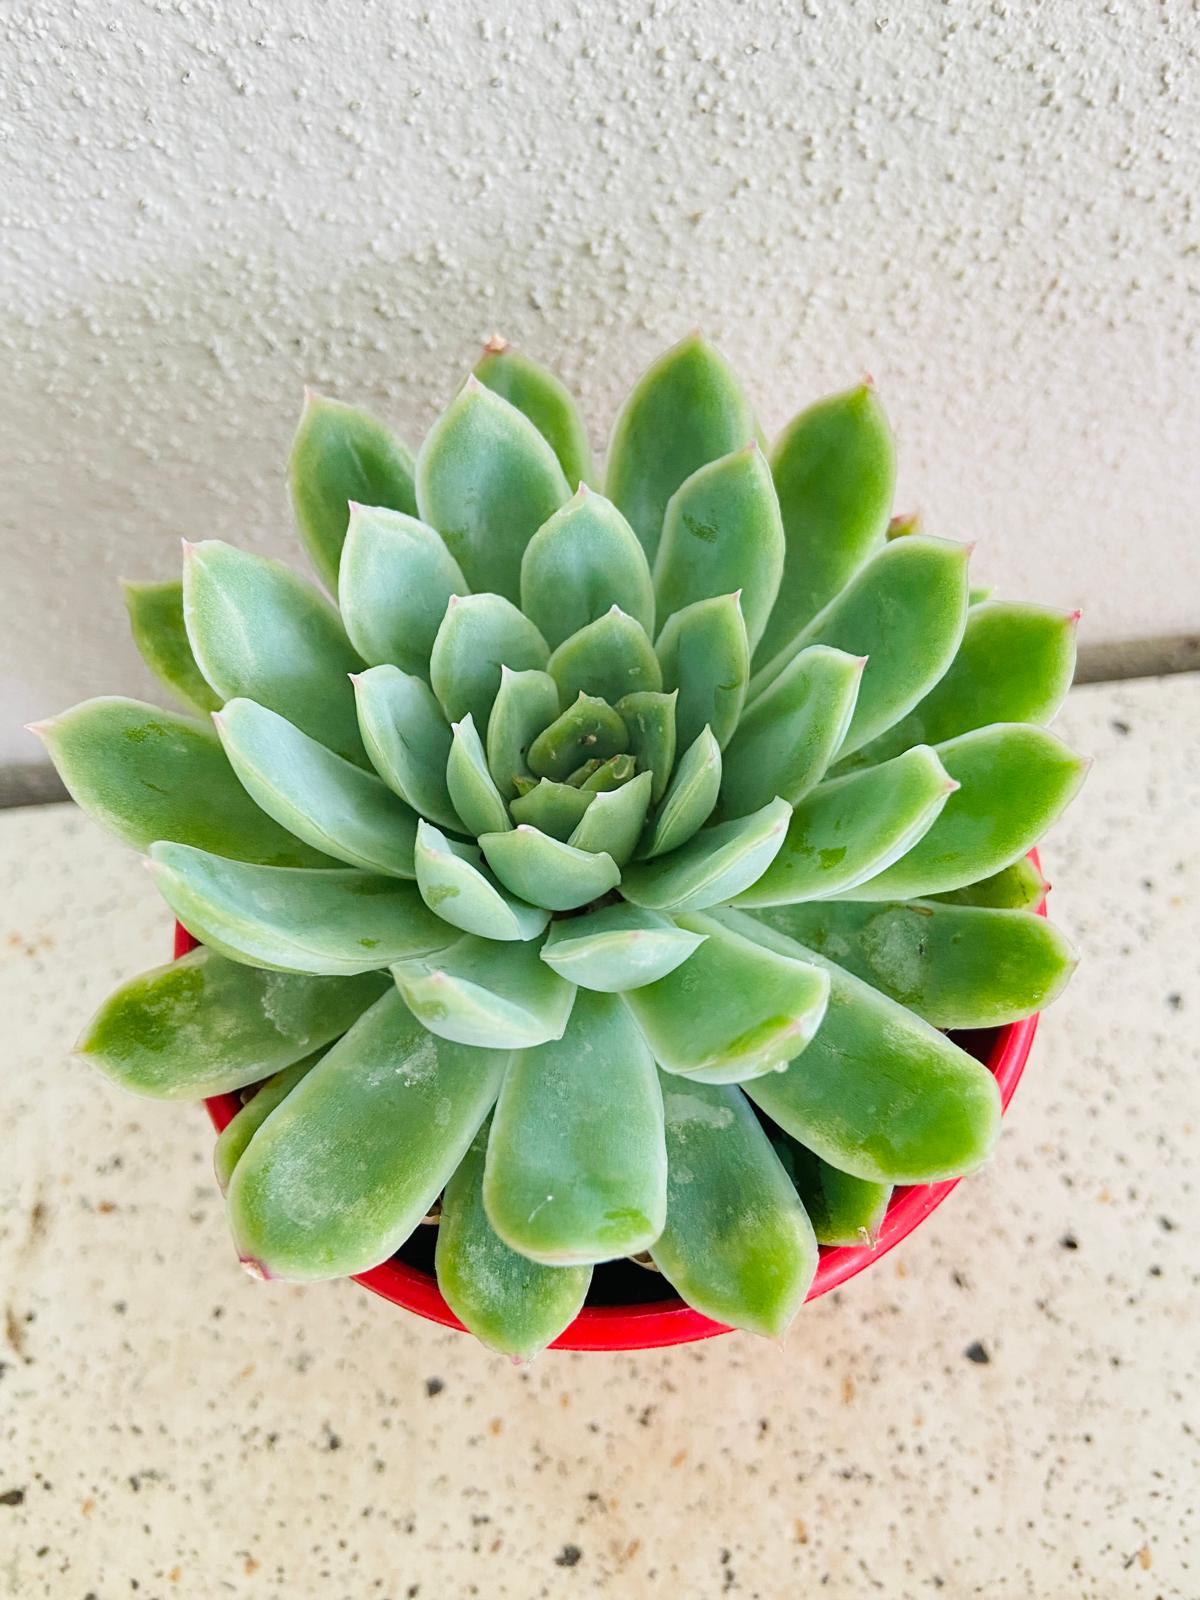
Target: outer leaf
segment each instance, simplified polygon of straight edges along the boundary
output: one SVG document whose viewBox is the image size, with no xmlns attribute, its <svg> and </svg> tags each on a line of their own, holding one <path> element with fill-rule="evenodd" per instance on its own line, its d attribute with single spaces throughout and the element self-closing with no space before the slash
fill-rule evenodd
<svg viewBox="0 0 1200 1600">
<path fill-rule="evenodd" d="M 136 583 L 124 581 L 122 587 L 133 639 L 144 661 L 155 674 L 188 709 L 204 714 L 219 708 L 222 699 L 207 682 L 196 663 L 184 625 L 181 581 Z"/>
<path fill-rule="evenodd" d="M 989 1156 L 1000 1130 L 1000 1101 L 995 1080 L 985 1067 L 924 1021 L 833 964 L 740 913 L 721 912 L 720 919 L 776 952 L 815 962 L 827 973 L 830 982 L 829 1007 L 818 1035 L 790 1070 L 757 1080 L 747 1089 L 753 1099 L 781 1128 L 838 1169 L 877 1183 L 932 1183 L 973 1170 Z"/>
<path fill-rule="evenodd" d="M 213 1158 L 214 1174 L 221 1192 L 226 1193 L 234 1169 L 254 1136 L 270 1114 L 321 1058 L 324 1052 L 317 1051 L 270 1077 L 258 1088 L 221 1132 L 214 1145 Z"/>
<path fill-rule="evenodd" d="M 554 451 L 526 416 L 472 376 L 429 432 L 417 456 L 416 489 L 421 518 L 439 530 L 474 591 L 498 594 L 515 604 L 520 598 L 521 559 L 532 535 L 571 494 Z"/>
<path fill-rule="evenodd" d="M 651 775 L 644 772 L 620 787 L 598 793 L 569 838 L 569 844 L 578 850 L 607 855 L 620 867 L 629 860 L 641 834 L 650 800 Z M 618 761 L 629 758 L 617 757 Z"/>
<path fill-rule="evenodd" d="M 482 1195 L 485 1156 L 490 1128 L 489 1122 L 477 1134 L 466 1156 L 446 1186 L 437 1233 L 436 1262 L 438 1285 L 452 1311 L 474 1335 L 491 1348 L 524 1362 L 532 1359 L 572 1323 L 584 1304 L 592 1276 L 591 1266 L 547 1267 L 531 1261 L 502 1242 L 488 1221 Z"/>
<path fill-rule="evenodd" d="M 479 865 L 479 852 L 470 846 L 455 844 L 423 820 L 418 827 L 416 850 L 416 878 L 425 904 L 445 921 L 466 932 L 499 941 L 527 940 L 538 937 L 546 928 L 549 914 L 508 896 Z"/>
<path fill-rule="evenodd" d="M 558 715 L 558 691 L 553 679 L 545 672 L 537 670 L 513 671 L 502 665 L 500 685 L 488 719 L 486 734 L 486 751 L 489 770 L 502 798 L 509 801 L 518 791 L 518 779 L 530 776 L 527 758 L 530 744 Z"/>
<path fill-rule="evenodd" d="M 748 906 L 779 905 L 826 898 L 866 882 L 886 866 L 904 857 L 934 825 L 956 785 L 931 748 L 920 746 L 883 765 L 821 784 L 795 807 L 783 846 L 767 871 L 740 896 L 737 903 Z"/>
<path fill-rule="evenodd" d="M 846 893 L 849 899 L 872 900 L 907 899 L 955 890 L 996 873 L 1018 861 L 1057 818 L 1081 786 L 1088 764 L 1047 731 L 1019 724 L 1000 724 L 972 732 L 938 746 L 937 753 L 951 777 L 960 785 L 935 822 L 906 856 Z"/>
<path fill-rule="evenodd" d="M 543 524 L 526 547 L 521 570 L 521 602 L 523 611 L 533 620 L 553 647 L 606 613 L 614 603 L 651 633 L 654 627 L 655 609 L 653 584 L 646 555 L 627 521 L 610 501 L 580 486 L 579 492 Z"/>
<path fill-rule="evenodd" d="M 314 848 L 352 865 L 402 878 L 414 877 L 413 851 L 418 817 L 378 779 L 333 753 L 274 712 L 245 699 L 233 699 L 213 718 L 231 765 L 249 795 L 266 814 Z"/>
<path fill-rule="evenodd" d="M 789 804 L 778 798 L 746 817 L 703 830 L 667 857 L 629 867 L 624 876 L 621 890 L 629 902 L 659 911 L 697 911 L 730 900 L 760 880 L 784 844 L 792 814 Z"/>
<path fill-rule="evenodd" d="M 509 890 L 531 904 L 561 911 L 584 905 L 615 887 L 621 878 L 620 869 L 610 856 L 578 850 L 524 823 L 511 831 L 483 834 L 478 841 L 491 868 Z"/>
<path fill-rule="evenodd" d="M 550 372 L 515 350 L 502 339 L 492 339 L 487 345 L 483 356 L 474 368 L 475 377 L 524 414 L 553 448 L 568 484 L 591 483 L 594 479 L 594 465 L 586 430 L 573 400 L 564 385 Z"/>
<path fill-rule="evenodd" d="M 774 1142 L 776 1153 L 794 1185 L 820 1244 L 834 1247 L 841 1246 L 874 1247 L 893 1192 L 893 1185 L 868 1181 L 840 1171 L 781 1132 Z"/>
<path fill-rule="evenodd" d="M 829 979 L 802 955 L 778 956 L 716 920 L 699 914 L 678 917 L 681 928 L 705 936 L 705 942 L 678 970 L 624 996 L 660 1067 L 669 1072 L 707 1083 L 740 1082 L 778 1072 L 805 1049 L 822 1023 L 829 989 Z"/>
<path fill-rule="evenodd" d="M 541 779 L 534 788 L 511 803 L 511 815 L 515 822 L 533 827 L 557 840 L 567 842 L 595 797 L 594 792 L 568 784 Z"/>
<path fill-rule="evenodd" d="M 434 643 L 430 664 L 432 686 L 448 719 L 455 722 L 471 714 L 477 729 L 485 729 L 500 686 L 502 664 L 514 671 L 530 668 L 545 668 L 549 652 L 539 632 L 513 605 L 496 594 L 477 594 L 465 597 L 452 597 Z"/>
<path fill-rule="evenodd" d="M 1050 886 L 1039 870 L 1027 856 L 990 877 L 945 894 L 929 897 L 936 902 L 1017 910 L 1033 910 L 1040 906 Z"/>
<path fill-rule="evenodd" d="M 821 954 L 941 1029 L 994 1028 L 1042 1009 L 1062 991 L 1077 962 L 1064 936 L 1044 919 L 1021 911 L 983 909 L 918 900 L 907 902 L 829 902 L 762 910 L 760 919 Z"/>
<path fill-rule="evenodd" d="M 452 743 L 446 771 L 448 791 L 454 808 L 468 832 L 475 834 L 505 829 L 511 826 L 507 809 L 491 777 L 472 715 L 468 714 L 463 720 L 452 725 Z"/>
<path fill-rule="evenodd" d="M 654 573 L 658 615 L 664 619 L 700 600 L 739 591 L 749 645 L 752 652 L 763 632 L 776 599 L 784 562 L 784 532 L 771 471 L 755 440 L 740 450 L 700 468 L 683 483 L 668 503 Z"/>
<path fill-rule="evenodd" d="M 896 473 L 893 442 L 883 409 L 868 383 L 817 402 L 792 420 L 772 447 L 771 462 L 786 535 L 787 554 L 777 602 L 755 656 L 755 666 L 768 662 L 843 589 L 870 553 L 884 542 Z"/>
<path fill-rule="evenodd" d="M 386 977 L 372 972 L 353 977 L 318 977 L 261 970 L 227 960 L 203 946 L 176 961 L 152 969 L 124 983 L 108 997 L 80 1034 L 75 1050 L 122 1087 L 156 1098 L 194 1099 L 235 1090 L 279 1071 L 339 1036 L 387 987 Z"/>
<path fill-rule="evenodd" d="M 621 717 L 604 701 L 580 695 L 573 705 L 567 708 L 535 739 L 528 752 L 528 766 L 538 776 L 564 781 L 584 762 L 591 759 L 603 761 L 626 750 L 628 732 Z"/>
<path fill-rule="evenodd" d="M 660 1234 L 665 1219 L 666 1169 L 661 1094 L 650 1054 L 618 999 L 581 990 L 562 1040 L 517 1055 L 505 1079 L 489 1139 L 482 1196 L 488 1217 L 501 1239 L 530 1259 L 557 1266 L 601 1261 L 643 1250 Z"/>
<path fill-rule="evenodd" d="M 447 789 L 446 768 L 451 746 L 451 730 L 431 689 L 422 678 L 405 673 L 394 667 L 382 664 L 352 678 L 361 734 L 373 766 L 390 789 L 422 815 L 457 831 L 461 826 Z"/>
<path fill-rule="evenodd" d="M 773 1338 L 781 1338 L 807 1295 L 818 1261 L 817 1241 L 796 1192 L 741 1091 L 732 1087 L 662 1077 L 668 1159 L 668 1202 L 665 1228 L 651 1248 L 652 1258 L 687 1303 L 715 1320 Z"/>
<path fill-rule="evenodd" d="M 562 1036 L 575 994 L 571 986 L 541 962 L 534 944 L 499 944 L 489 939 L 466 937 L 436 957 L 397 964 L 393 969 L 394 978 L 412 1011 L 434 1034 L 466 1044 L 483 1043 L 508 1049 L 523 1048 Z"/>
<path fill-rule="evenodd" d="M 843 741 L 855 705 L 865 660 L 819 644 L 801 651 L 743 715 L 730 742 L 723 771 L 720 800 L 722 815 L 743 816 L 778 795 L 794 804 L 819 782 Z"/>
<path fill-rule="evenodd" d="M 444 947 L 454 932 L 425 908 L 415 884 L 349 869 L 314 870 L 267 867 L 231 861 L 183 845 L 159 842 L 151 847 L 151 869 L 157 886 L 175 915 L 194 937 L 234 960 L 281 971 L 327 974 L 355 974 Z"/>
<path fill-rule="evenodd" d="M 212 730 L 178 714 L 122 697 L 105 697 L 84 702 L 48 722 L 35 727 L 70 794 L 87 813 L 122 840 L 144 851 L 156 840 L 165 838 L 243 859 L 275 865 L 328 865 L 328 858 L 294 838 L 255 805 L 236 778 Z"/>
<path fill-rule="evenodd" d="M 567 707 L 581 694 L 601 698 L 612 704 L 628 693 L 660 690 L 661 673 L 657 656 L 642 626 L 614 605 L 610 610 L 562 643 L 551 655 L 547 669 L 557 684 L 560 706 Z"/>
<path fill-rule="evenodd" d="M 397 512 L 353 504 L 342 554 L 339 584 L 339 608 L 348 635 L 358 653 L 372 666 L 391 665 L 428 679 L 432 647 L 451 597 L 469 593 L 465 577 L 438 534 L 424 523 Z"/>
<path fill-rule="evenodd" d="M 637 770 L 650 772 L 652 776 L 652 801 L 656 806 L 667 789 L 674 766 L 676 745 L 675 708 L 677 691 L 668 694 L 643 691 L 622 696 L 616 703 L 615 708 L 627 727 L 629 750 L 634 758 Z"/>
<path fill-rule="evenodd" d="M 541 958 L 565 978 L 585 988 L 611 993 L 640 988 L 675 970 L 703 943 L 704 936 L 679 927 L 669 919 L 622 902 L 573 918 L 553 922 L 541 950 Z"/>
<path fill-rule="evenodd" d="M 496 1097 L 508 1057 L 498 1050 L 475 1050 L 436 1039 L 422 1029 L 393 990 L 376 1003 L 270 1115 L 235 1168 L 228 1196 L 230 1221 L 242 1262 L 257 1275 L 303 1281 L 353 1275 L 387 1260 L 417 1226 L 461 1160 Z"/>
<path fill-rule="evenodd" d="M 363 665 L 350 645 L 335 611 L 317 591 L 280 563 L 242 552 L 218 540 L 185 547 L 183 590 L 188 637 L 203 675 L 225 700 L 246 696 L 275 711 L 330 749 L 364 767 L 369 765 L 359 737 L 349 674 Z"/>
<path fill-rule="evenodd" d="M 746 699 L 749 659 L 746 631 L 736 593 L 695 603 L 668 619 L 655 645 L 662 669 L 663 688 L 679 691 L 675 711 L 677 739 L 686 748 L 708 727 L 722 750 L 733 734 Z"/>
<path fill-rule="evenodd" d="M 699 468 L 739 448 L 757 434 L 753 415 L 730 368 L 712 346 L 693 334 L 667 352 L 643 376 L 626 401 L 616 421 L 608 453 L 606 491 L 628 519 L 651 561 L 657 550 L 668 501 L 685 480 Z"/>
</svg>

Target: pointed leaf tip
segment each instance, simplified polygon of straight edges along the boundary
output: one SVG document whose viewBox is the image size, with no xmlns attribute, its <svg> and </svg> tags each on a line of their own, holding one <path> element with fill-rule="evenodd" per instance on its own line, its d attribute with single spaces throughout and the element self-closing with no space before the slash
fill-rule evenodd
<svg viewBox="0 0 1200 1600">
<path fill-rule="evenodd" d="M 494 332 L 484 344 L 483 349 L 485 354 L 499 355 L 505 353 L 512 347 L 509 341 L 499 332 Z"/>
</svg>

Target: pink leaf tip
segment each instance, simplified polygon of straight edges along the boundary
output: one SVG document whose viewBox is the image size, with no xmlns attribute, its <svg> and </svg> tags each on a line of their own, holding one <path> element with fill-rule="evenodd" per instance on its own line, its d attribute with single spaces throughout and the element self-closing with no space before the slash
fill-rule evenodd
<svg viewBox="0 0 1200 1600">
<path fill-rule="evenodd" d="M 272 1275 L 261 1260 L 249 1256 L 239 1255 L 239 1261 L 244 1271 L 251 1277 L 259 1281 L 270 1281 Z"/>
<path fill-rule="evenodd" d="M 485 354 L 500 355 L 511 349 L 510 341 L 497 331 L 488 338 L 483 347 Z"/>
</svg>

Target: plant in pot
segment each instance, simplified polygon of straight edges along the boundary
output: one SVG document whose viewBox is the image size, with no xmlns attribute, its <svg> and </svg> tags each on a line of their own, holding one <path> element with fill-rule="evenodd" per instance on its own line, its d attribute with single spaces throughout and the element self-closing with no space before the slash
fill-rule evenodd
<svg viewBox="0 0 1200 1600">
<path fill-rule="evenodd" d="M 692 1335 L 731 1326 L 779 1337 L 809 1293 L 821 1249 L 873 1238 L 898 1186 L 944 1184 L 986 1161 L 997 1137 L 1002 1099 L 995 1076 L 948 1032 L 1005 1028 L 1053 999 L 1074 965 L 1064 938 L 1037 914 L 1045 886 L 1028 852 L 1076 791 L 1085 765 L 1045 729 L 1072 679 L 1075 617 L 970 591 L 967 549 L 892 520 L 893 444 L 879 400 L 868 383 L 802 410 L 767 454 L 742 389 L 716 350 L 695 336 L 666 353 L 635 386 L 613 428 L 602 491 L 577 410 L 556 378 L 495 340 L 412 457 L 366 413 L 310 395 L 290 457 L 291 492 L 307 553 L 338 605 L 282 564 L 213 540 L 185 547 L 182 582 L 126 587 L 134 639 L 187 716 L 119 697 L 89 700 L 38 728 L 75 800 L 146 856 L 157 887 L 196 948 L 120 987 L 85 1028 L 78 1051 L 125 1088 L 171 1098 L 227 1097 L 216 1161 L 239 1257 L 256 1276 L 304 1281 L 368 1273 L 436 1230 L 434 1306 L 499 1350 L 525 1359 L 564 1334 L 613 1260 L 641 1259 L 695 1312 Z"/>
</svg>

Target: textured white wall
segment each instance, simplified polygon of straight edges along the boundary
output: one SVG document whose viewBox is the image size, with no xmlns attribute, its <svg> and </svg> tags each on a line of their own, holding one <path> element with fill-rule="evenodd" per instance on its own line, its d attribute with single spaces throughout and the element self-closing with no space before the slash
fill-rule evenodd
<svg viewBox="0 0 1200 1600">
<path fill-rule="evenodd" d="M 37 745 L 14 724 L 100 690 L 145 691 L 113 580 L 173 574 L 179 537 L 218 535 L 277 552 L 290 545 L 282 467 L 303 381 L 372 406 L 416 439 L 493 326 L 558 369 L 580 394 L 600 445 L 620 394 L 652 355 L 699 323 L 742 369 L 770 431 L 806 398 L 872 371 L 900 435 L 903 508 L 920 505 L 930 531 L 982 540 L 977 568 L 1006 592 L 1085 606 L 1085 638 L 1114 639 L 1200 627 L 1200 431 L 1197 11 L 1182 0 L 871 0 L 648 0 L 408 4 L 369 0 L 9 0 L 0 22 L 2 192 L 0 513 L 3 517 L 3 758 L 37 759 Z"/>
</svg>

